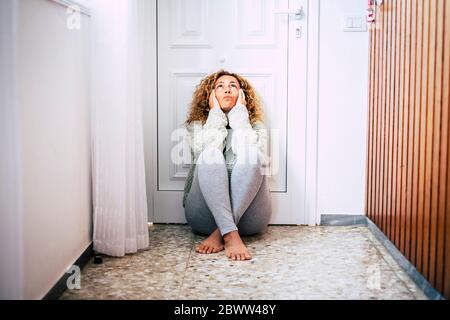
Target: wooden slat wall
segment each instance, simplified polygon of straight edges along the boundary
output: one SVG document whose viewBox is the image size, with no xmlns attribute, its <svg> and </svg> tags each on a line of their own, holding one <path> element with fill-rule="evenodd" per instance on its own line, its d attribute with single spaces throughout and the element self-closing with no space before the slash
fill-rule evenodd
<svg viewBox="0 0 450 320">
<path fill-rule="evenodd" d="M 368 216 L 439 292 L 450 300 L 450 166 L 449 143 L 450 33 L 450 0 L 385 0 L 377 15 L 377 22 L 370 26 L 370 66 L 367 167 L 366 212 Z"/>
</svg>

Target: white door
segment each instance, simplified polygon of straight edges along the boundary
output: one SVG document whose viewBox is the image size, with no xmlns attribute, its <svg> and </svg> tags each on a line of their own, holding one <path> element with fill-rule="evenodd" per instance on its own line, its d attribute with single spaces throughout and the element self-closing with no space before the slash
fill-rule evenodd
<svg viewBox="0 0 450 320">
<path fill-rule="evenodd" d="M 222 68 L 243 75 L 253 84 L 263 101 L 266 123 L 270 133 L 270 147 L 273 175 L 269 176 L 271 193 L 273 198 L 273 211 L 272 224 L 306 224 L 305 217 L 306 97 L 306 56 L 307 46 L 305 24 L 308 1 L 304 0 L 162 0 L 157 2 L 158 53 L 157 58 L 157 135 L 156 139 L 157 155 L 154 166 L 157 176 L 154 192 L 154 222 L 177 223 L 186 222 L 182 205 L 183 188 L 189 165 L 173 163 L 171 157 L 174 147 L 180 143 L 180 137 L 172 134 L 185 122 L 194 89 L 203 77 Z M 291 13 L 302 8 L 302 16 Z"/>
</svg>

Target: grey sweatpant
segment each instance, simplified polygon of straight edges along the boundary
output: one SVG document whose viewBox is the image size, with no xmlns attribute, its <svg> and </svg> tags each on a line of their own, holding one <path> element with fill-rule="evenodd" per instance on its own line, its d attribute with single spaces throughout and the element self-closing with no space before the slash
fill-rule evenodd
<svg viewBox="0 0 450 320">
<path fill-rule="evenodd" d="M 234 166 L 229 180 L 225 159 L 221 151 L 216 148 L 206 148 L 200 155 L 196 166 L 190 191 L 186 198 L 185 211 L 186 220 L 194 232 L 210 234 L 218 227 L 222 236 L 237 229 L 240 235 L 250 235 L 265 232 L 271 218 L 272 210 L 271 196 L 266 175 L 261 174 L 261 160 L 255 161 L 237 161 Z M 209 161 L 202 161 L 207 157 Z"/>
</svg>

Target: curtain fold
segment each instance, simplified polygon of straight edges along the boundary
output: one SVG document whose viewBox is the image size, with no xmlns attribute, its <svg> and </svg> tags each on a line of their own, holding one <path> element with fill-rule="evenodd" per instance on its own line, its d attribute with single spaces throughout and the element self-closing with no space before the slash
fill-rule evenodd
<svg viewBox="0 0 450 320">
<path fill-rule="evenodd" d="M 143 19 L 138 0 L 93 0 L 91 8 L 92 62 L 91 68 L 92 123 L 92 159 L 94 226 L 93 242 L 95 251 L 112 256 L 122 256 L 128 253 L 132 253 L 149 246 L 143 141 L 142 114 L 143 91 L 142 84 L 143 38 Z"/>
</svg>

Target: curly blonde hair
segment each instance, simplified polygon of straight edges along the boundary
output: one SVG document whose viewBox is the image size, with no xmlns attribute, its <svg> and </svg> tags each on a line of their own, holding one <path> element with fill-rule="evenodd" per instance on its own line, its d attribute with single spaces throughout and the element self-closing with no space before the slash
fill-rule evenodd
<svg viewBox="0 0 450 320">
<path fill-rule="evenodd" d="M 241 76 L 222 69 L 214 73 L 205 77 L 196 88 L 190 108 L 188 119 L 186 120 L 186 124 L 189 124 L 195 121 L 201 121 L 203 125 L 207 120 L 210 109 L 209 102 L 210 93 L 214 90 L 214 85 L 219 78 L 225 75 L 231 76 L 237 79 L 245 94 L 246 100 L 246 107 L 249 113 L 250 124 L 253 124 L 257 121 L 264 122 L 264 116 L 261 104 L 261 101 L 256 92 L 249 82 Z"/>
</svg>

